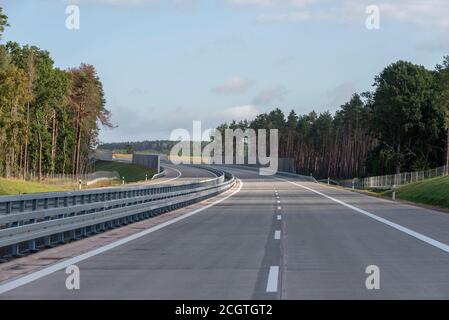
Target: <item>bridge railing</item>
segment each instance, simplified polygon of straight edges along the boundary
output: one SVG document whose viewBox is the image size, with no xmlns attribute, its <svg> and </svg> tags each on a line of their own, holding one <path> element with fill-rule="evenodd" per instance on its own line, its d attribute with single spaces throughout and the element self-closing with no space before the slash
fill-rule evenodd
<svg viewBox="0 0 449 320">
<path fill-rule="evenodd" d="M 235 178 L 229 173 L 207 167 L 206 169 L 214 173 L 218 177 L 193 183 L 186 183 L 174 185 L 138 186 L 92 190 L 11 196 L 0 196 L 0 256 L 16 256 L 24 252 L 32 252 L 41 247 L 50 247 L 55 244 L 88 236 L 95 233 L 152 217 L 205 199 L 231 188 L 235 182 Z"/>
</svg>

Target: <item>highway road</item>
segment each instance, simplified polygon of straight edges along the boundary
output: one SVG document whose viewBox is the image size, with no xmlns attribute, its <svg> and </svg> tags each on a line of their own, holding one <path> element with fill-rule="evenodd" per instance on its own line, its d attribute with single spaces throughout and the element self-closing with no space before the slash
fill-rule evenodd
<svg viewBox="0 0 449 320">
<path fill-rule="evenodd" d="M 15 280 L 19 287 L 0 294 L 0 299 L 449 299 L 449 214 L 397 203 L 321 185 L 299 178 L 284 176 L 262 177 L 252 170 L 233 168 L 229 169 L 239 180 L 239 184 L 229 194 L 214 205 L 194 212 L 187 218 L 173 223 L 139 238 L 79 262 L 81 281 L 81 290 L 68 291 L 65 286 L 66 275 L 63 270 L 48 270 L 42 274 Z M 376 265 L 380 271 L 380 290 L 368 290 L 365 284 L 367 278 L 366 267 Z M 184 167 L 179 169 L 187 175 L 196 173 Z"/>
<path fill-rule="evenodd" d="M 167 184 L 173 185 L 195 181 L 200 181 L 213 178 L 217 177 L 214 173 L 194 167 L 182 165 L 180 166 L 175 166 L 164 161 L 161 165 L 166 170 L 166 175 L 163 177 L 145 182 L 135 183 L 138 184 L 152 185 Z"/>
</svg>

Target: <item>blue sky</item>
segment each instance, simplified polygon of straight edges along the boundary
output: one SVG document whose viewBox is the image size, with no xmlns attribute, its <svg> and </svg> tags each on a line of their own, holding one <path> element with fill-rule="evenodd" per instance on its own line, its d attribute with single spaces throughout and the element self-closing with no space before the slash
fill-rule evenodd
<svg viewBox="0 0 449 320">
<path fill-rule="evenodd" d="M 112 130 L 103 130 L 99 138 L 105 142 L 153 139 L 168 139 L 171 131 L 177 128 L 191 129 L 193 120 L 202 120 L 204 129 L 232 119 L 252 118 L 258 113 L 278 107 L 287 112 L 292 109 L 301 114 L 312 110 L 333 112 L 355 92 L 370 90 L 375 76 L 387 65 L 399 59 L 409 60 L 432 69 L 449 51 L 449 1 L 437 0 L 233 0 L 2 0 L 0 4 L 8 14 L 11 27 L 7 29 L 2 41 L 14 40 L 22 44 L 33 44 L 50 51 L 56 65 L 61 68 L 75 67 L 82 62 L 94 64 L 104 84 L 108 108 L 113 112 L 113 122 L 119 126 Z M 366 6 L 375 3 L 380 9 L 380 30 L 368 30 L 365 26 Z M 66 11 L 68 3 L 80 6 L 80 30 L 69 30 L 65 27 Z"/>
</svg>

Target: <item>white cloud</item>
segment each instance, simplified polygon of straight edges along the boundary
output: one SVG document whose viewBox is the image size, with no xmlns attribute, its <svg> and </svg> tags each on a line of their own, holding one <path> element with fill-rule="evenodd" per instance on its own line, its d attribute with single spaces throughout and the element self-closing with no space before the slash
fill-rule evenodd
<svg viewBox="0 0 449 320">
<path fill-rule="evenodd" d="M 262 90 L 254 99 L 254 104 L 259 105 L 266 105 L 270 104 L 275 101 L 282 101 L 287 93 L 287 89 L 282 85 L 278 85 Z"/>
<path fill-rule="evenodd" d="M 258 13 L 257 21 L 265 23 L 270 22 L 294 22 L 317 21 L 348 22 L 357 22 L 364 21 L 366 17 L 365 9 L 369 5 L 378 5 L 380 9 L 381 19 L 413 24 L 434 26 L 442 28 L 449 28 L 449 0 L 381 0 L 377 1 L 369 0 L 214 0 L 218 3 L 222 3 L 239 8 L 253 8 L 257 10 L 264 10 L 263 14 Z M 109 5 L 114 6 L 160 4 L 167 3 L 177 7 L 190 7 L 200 2 L 200 0 L 62 0 L 67 3 Z"/>
<path fill-rule="evenodd" d="M 262 23 L 277 22 L 303 22 L 311 20 L 316 20 L 317 17 L 309 12 L 305 11 L 296 11 L 298 12 L 293 12 L 277 14 L 260 15 L 257 19 L 257 21 Z"/>
<path fill-rule="evenodd" d="M 291 6 L 296 7 L 303 6 L 309 3 L 317 1 L 315 0 L 223 0 L 228 4 L 237 6 L 256 7 L 264 7 L 287 6 Z"/>
<path fill-rule="evenodd" d="M 245 93 L 254 83 L 250 80 L 244 79 L 238 76 L 235 76 L 226 81 L 225 83 L 216 87 L 211 90 L 214 93 L 224 95 L 236 95 Z"/>
<path fill-rule="evenodd" d="M 127 5 L 141 5 L 155 2 L 155 0 L 65 0 L 65 2 L 72 4 L 91 4 L 106 5 L 110 6 Z"/>
<path fill-rule="evenodd" d="M 384 14 L 387 18 L 398 21 L 423 25 L 431 25 L 445 28 L 449 27 L 449 1 L 445 0 L 395 0 L 397 1 L 383 2 L 379 4 L 381 15 Z"/>
<path fill-rule="evenodd" d="M 255 105 L 244 105 L 242 106 L 238 106 L 226 109 L 218 113 L 217 116 L 220 118 L 222 118 L 223 122 L 228 122 L 234 120 L 238 121 L 241 120 L 251 120 L 255 118 L 260 112 Z"/>
<path fill-rule="evenodd" d="M 104 141 L 113 141 L 165 139 L 169 139 L 171 131 L 178 128 L 182 128 L 191 131 L 193 121 L 201 121 L 201 125 L 203 130 L 214 128 L 223 123 L 227 122 L 245 120 L 253 120 L 257 115 L 261 113 L 255 105 L 242 105 L 222 109 L 213 107 L 208 109 L 216 111 L 202 112 L 197 112 L 192 116 L 192 108 L 187 106 L 170 108 L 152 107 L 145 108 L 116 106 L 112 108 L 113 118 L 113 122 L 118 123 L 119 127 L 112 130 L 103 131 Z"/>
<path fill-rule="evenodd" d="M 327 1 L 327 5 L 315 6 L 307 6 L 302 10 L 288 10 L 282 13 L 272 13 L 262 14 L 256 19 L 260 22 L 294 22 L 317 21 L 350 22 L 356 22 L 364 21 L 367 16 L 365 11 L 368 5 L 374 4 L 379 6 L 382 20 L 393 21 L 412 24 L 434 26 L 444 28 L 449 27 L 449 1 L 445 0 L 397 0 L 373 2 L 372 0 L 339 0 L 337 1 Z"/>
<path fill-rule="evenodd" d="M 168 0 L 170 1 L 164 0 L 63 0 L 66 2 L 72 4 L 86 5 L 91 4 L 97 5 L 112 6 L 130 6 L 151 5 L 158 4 L 167 3 L 176 7 L 188 7 L 193 5 L 198 0 Z"/>
</svg>

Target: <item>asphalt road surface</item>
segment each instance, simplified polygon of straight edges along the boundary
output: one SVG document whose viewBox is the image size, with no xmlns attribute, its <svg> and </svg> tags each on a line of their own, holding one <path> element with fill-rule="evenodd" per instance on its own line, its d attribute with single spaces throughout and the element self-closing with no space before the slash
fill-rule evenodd
<svg viewBox="0 0 449 320">
<path fill-rule="evenodd" d="M 240 180 L 239 188 L 233 191 L 233 195 L 216 205 L 140 238 L 77 263 L 80 270 L 81 290 L 68 291 L 65 285 L 66 275 L 62 269 L 0 295 L 0 299 L 449 299 L 449 214 L 392 202 L 325 186 L 295 178 L 283 176 L 261 177 L 254 170 L 230 169 Z M 366 283 L 368 266 L 378 266 L 380 290 L 367 290 Z"/>
<path fill-rule="evenodd" d="M 139 183 L 138 184 L 154 185 L 159 184 L 166 184 L 175 185 L 177 184 L 204 180 L 214 178 L 217 176 L 209 171 L 202 169 L 190 166 L 180 165 L 182 166 L 175 166 L 166 162 L 164 162 L 160 165 L 165 168 L 166 172 L 165 176 L 157 179 Z"/>
</svg>

